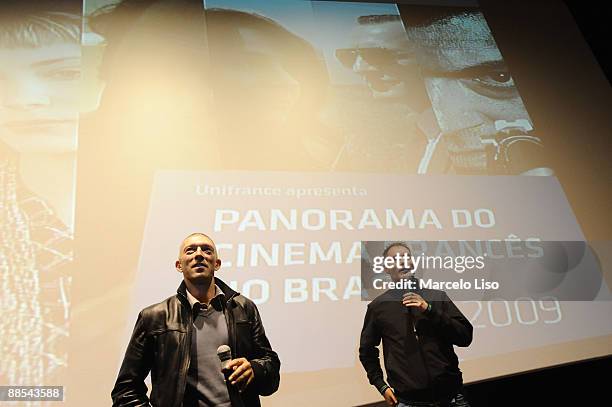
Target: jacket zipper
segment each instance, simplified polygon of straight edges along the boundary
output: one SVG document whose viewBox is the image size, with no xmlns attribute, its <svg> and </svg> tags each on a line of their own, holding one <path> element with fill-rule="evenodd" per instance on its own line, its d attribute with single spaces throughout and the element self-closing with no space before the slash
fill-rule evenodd
<svg viewBox="0 0 612 407">
<path fill-rule="evenodd" d="M 235 335 L 235 323 L 234 319 L 233 314 L 229 309 L 230 302 L 233 298 L 233 296 L 227 300 L 225 308 L 225 315 L 228 328 L 228 334 L 231 346 L 232 359 L 236 358 L 237 354 L 236 353 L 236 343 L 237 343 Z"/>
<path fill-rule="evenodd" d="M 434 386 L 429 369 L 427 364 L 422 350 L 421 345 L 420 339 L 416 328 L 415 317 L 412 315 L 410 315 L 414 335 L 416 340 L 418 351 L 420 355 L 426 372 L 428 385 L 431 389 L 432 393 L 432 402 L 437 403 L 435 395 L 435 390 Z"/>
<path fill-rule="evenodd" d="M 224 309 L 228 330 L 228 335 L 231 346 L 230 347 L 233 360 L 237 357 L 237 342 L 235 330 L 235 321 L 233 313 L 229 308 L 230 303 L 234 296 L 231 296 L 227 301 L 225 305 Z M 228 383 L 227 385 L 231 403 L 234 406 L 238 404 L 240 406 L 244 406 L 242 398 L 236 389 Z"/>
<path fill-rule="evenodd" d="M 191 350 L 191 342 L 194 318 L 193 312 L 189 311 L 189 323 L 187 329 L 187 336 L 185 344 L 183 350 L 187 353 L 187 357 L 183 357 L 185 361 L 183 364 L 183 366 L 181 374 L 182 386 L 181 385 L 182 390 L 180 394 L 182 394 L 181 398 L 177 400 L 177 404 L 175 404 L 176 407 L 180 407 L 182 398 L 184 398 L 186 389 L 186 385 L 188 370 L 190 366 Z"/>
</svg>

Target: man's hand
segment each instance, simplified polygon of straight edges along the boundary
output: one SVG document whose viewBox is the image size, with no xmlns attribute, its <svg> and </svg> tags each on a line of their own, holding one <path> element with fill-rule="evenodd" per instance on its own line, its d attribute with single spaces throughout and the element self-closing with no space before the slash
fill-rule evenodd
<svg viewBox="0 0 612 407">
<path fill-rule="evenodd" d="M 398 401 L 392 389 L 390 387 L 385 390 L 385 391 L 383 396 L 388 405 L 393 407 L 397 405 Z"/>
<path fill-rule="evenodd" d="M 410 291 L 409 293 L 404 294 L 402 304 L 407 307 L 415 307 L 419 310 L 423 312 L 427 310 L 429 304 L 419 295 Z"/>
<path fill-rule="evenodd" d="M 254 378 L 254 372 L 250 363 L 247 359 L 243 358 L 238 358 L 230 361 L 227 366 L 230 372 L 232 372 L 228 379 L 232 386 L 237 386 L 240 392 L 244 390 L 250 383 Z"/>
</svg>

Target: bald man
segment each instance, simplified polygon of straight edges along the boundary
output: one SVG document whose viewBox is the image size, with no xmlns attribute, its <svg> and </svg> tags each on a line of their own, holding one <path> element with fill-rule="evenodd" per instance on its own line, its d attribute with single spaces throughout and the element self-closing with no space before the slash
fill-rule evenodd
<svg viewBox="0 0 612 407">
<path fill-rule="evenodd" d="M 259 396 L 270 395 L 278 389 L 280 378 L 280 361 L 267 339 L 258 310 L 253 302 L 231 288 L 214 275 L 221 265 L 215 244 L 211 238 L 202 233 L 195 233 L 188 236 L 182 241 L 175 265 L 176 270 L 183 275 L 183 280 L 175 295 L 159 303 L 143 309 L 140 313 L 114 388 L 112 392 L 113 406 L 224 406 L 260 406 Z M 231 348 L 231 360 L 223 372 L 217 350 L 222 344 Z M 151 371 L 152 390 L 149 400 L 144 380 Z"/>
</svg>

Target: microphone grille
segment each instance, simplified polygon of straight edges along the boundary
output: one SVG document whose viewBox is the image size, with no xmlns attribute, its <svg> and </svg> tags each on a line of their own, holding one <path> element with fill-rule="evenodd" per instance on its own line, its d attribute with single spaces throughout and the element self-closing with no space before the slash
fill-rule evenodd
<svg viewBox="0 0 612 407">
<path fill-rule="evenodd" d="M 231 358 L 231 350 L 229 346 L 225 345 L 220 345 L 217 350 L 217 354 L 219 357 L 219 358 L 223 360 L 227 358 Z"/>
</svg>

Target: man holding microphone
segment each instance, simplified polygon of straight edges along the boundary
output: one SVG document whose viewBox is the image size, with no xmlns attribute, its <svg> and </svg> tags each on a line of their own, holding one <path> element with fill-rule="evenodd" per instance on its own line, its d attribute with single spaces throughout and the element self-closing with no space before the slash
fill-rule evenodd
<svg viewBox="0 0 612 407">
<path fill-rule="evenodd" d="M 112 393 L 113 406 L 213 407 L 260 407 L 259 396 L 270 395 L 278 389 L 280 378 L 280 361 L 267 339 L 259 312 L 253 302 L 231 288 L 215 276 L 221 265 L 216 246 L 210 237 L 202 233 L 193 233 L 185 238 L 181 244 L 175 269 L 184 276 L 176 294 L 161 302 L 143 309 L 139 315 Z M 149 399 L 144 381 L 151 371 L 152 391 Z"/>
<path fill-rule="evenodd" d="M 467 347 L 471 343 L 473 328 L 471 324 L 443 291 L 424 289 L 416 289 L 411 291 L 389 290 L 375 298 L 368 306 L 361 335 L 359 351 L 360 360 L 366 371 L 369 381 L 382 394 L 389 406 L 410 407 L 416 406 L 463 407 L 469 406 L 462 393 L 462 377 L 453 345 Z M 394 282 L 412 278 L 412 264 L 410 260 L 402 269 L 396 265 L 385 270 Z M 411 258 L 410 246 L 402 242 L 395 242 L 386 246 L 383 257 L 402 257 L 406 254 Z M 378 346 L 382 339 L 383 353 L 387 378 L 385 382 L 380 364 Z"/>
</svg>

